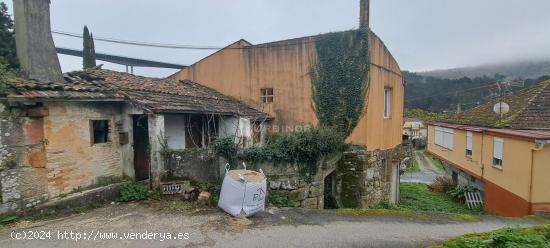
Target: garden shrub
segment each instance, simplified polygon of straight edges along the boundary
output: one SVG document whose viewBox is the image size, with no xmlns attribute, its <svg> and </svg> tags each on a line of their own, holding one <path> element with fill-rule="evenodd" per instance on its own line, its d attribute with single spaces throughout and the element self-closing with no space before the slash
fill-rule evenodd
<svg viewBox="0 0 550 248">
<path fill-rule="evenodd" d="M 455 182 L 453 182 L 453 180 L 447 177 L 441 176 L 439 177 L 437 177 L 434 182 L 430 185 L 429 184 L 429 189 L 434 192 L 445 193 L 453 189 L 457 186 Z"/>
<path fill-rule="evenodd" d="M 126 187 L 120 190 L 120 196 L 119 201 L 124 202 L 135 201 L 139 201 L 144 200 L 148 197 L 149 193 L 148 189 L 144 186 L 140 184 L 136 183 L 131 183 L 133 184 L 130 184 Z"/>
</svg>

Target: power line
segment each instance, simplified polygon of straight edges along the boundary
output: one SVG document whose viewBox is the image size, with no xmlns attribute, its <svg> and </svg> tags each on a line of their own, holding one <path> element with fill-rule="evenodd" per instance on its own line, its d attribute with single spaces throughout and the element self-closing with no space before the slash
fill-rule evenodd
<svg viewBox="0 0 550 248">
<path fill-rule="evenodd" d="M 169 44 L 147 42 L 127 40 L 112 38 L 95 36 L 94 40 L 111 43 L 147 47 L 163 48 L 176 49 L 199 50 L 210 50 L 233 49 L 239 50 L 245 49 L 249 49 L 250 47 L 238 47 L 216 46 L 203 46 L 191 45 Z M 251 47 L 257 48 L 264 48 L 281 47 L 301 45 L 309 43 L 313 43 L 313 41 L 307 41 L 303 42 L 296 42 L 294 43 L 286 42 L 282 44 L 271 44 L 269 43 L 254 45 Z M 75 33 L 68 32 L 57 30 L 52 30 L 52 33 L 65 36 L 76 38 L 83 38 L 83 35 Z"/>
</svg>

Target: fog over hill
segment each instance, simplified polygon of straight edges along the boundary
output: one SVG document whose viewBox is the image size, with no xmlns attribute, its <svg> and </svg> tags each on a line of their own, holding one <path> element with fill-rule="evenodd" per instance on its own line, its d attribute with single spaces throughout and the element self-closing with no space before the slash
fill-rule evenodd
<svg viewBox="0 0 550 248">
<path fill-rule="evenodd" d="M 496 74 L 502 75 L 510 79 L 523 78 L 521 79 L 532 78 L 537 78 L 546 75 L 550 75 L 550 58 L 542 60 L 507 62 L 501 63 L 467 67 L 450 69 L 421 72 L 417 72 L 417 74 L 422 76 L 446 79 L 458 79 L 464 77 L 472 78 L 488 76 L 486 77 L 492 77 Z"/>
<path fill-rule="evenodd" d="M 550 79 L 550 59 L 546 60 L 522 62 L 516 62 L 488 65 L 442 70 L 423 72 L 414 72 L 402 71 L 406 82 L 405 93 L 405 107 L 408 109 L 420 109 L 437 112 L 446 111 L 452 112 L 458 109 L 465 110 L 472 108 L 493 99 L 496 92 L 491 87 L 494 83 L 506 80 L 520 80 L 520 83 L 508 89 L 507 94 L 512 94 L 535 85 L 543 81 Z"/>
</svg>

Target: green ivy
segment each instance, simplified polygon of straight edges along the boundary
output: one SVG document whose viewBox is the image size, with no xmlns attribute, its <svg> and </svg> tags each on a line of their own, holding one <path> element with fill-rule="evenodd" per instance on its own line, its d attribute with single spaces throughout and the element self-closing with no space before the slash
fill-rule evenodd
<svg viewBox="0 0 550 248">
<path fill-rule="evenodd" d="M 311 76 L 316 113 L 321 125 L 334 128 L 346 136 L 350 134 L 356 126 L 365 106 L 365 97 L 368 87 L 368 74 L 370 66 L 369 47 L 368 37 L 369 31 L 367 27 L 362 29 L 321 35 L 316 38 L 315 42 L 317 53 L 317 63 L 311 67 Z"/>
<path fill-rule="evenodd" d="M 330 128 L 322 127 L 309 129 L 304 131 L 278 134 L 272 136 L 264 146 L 238 149 L 231 139 L 220 139 L 214 142 L 211 146 L 215 153 L 227 159 L 233 166 L 237 160 L 251 163 L 270 162 L 275 162 L 276 164 L 287 163 L 296 163 L 300 170 L 300 175 L 307 180 L 311 180 L 311 177 L 317 173 L 319 160 L 324 156 L 337 152 L 344 151 L 347 147 L 341 134 Z"/>
</svg>

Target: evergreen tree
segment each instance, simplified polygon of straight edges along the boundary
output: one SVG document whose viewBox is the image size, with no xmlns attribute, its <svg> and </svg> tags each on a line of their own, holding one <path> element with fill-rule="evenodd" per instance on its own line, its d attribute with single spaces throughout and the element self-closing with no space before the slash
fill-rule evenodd
<svg viewBox="0 0 550 248">
<path fill-rule="evenodd" d="M 90 33 L 90 51 L 91 59 L 90 61 L 92 64 L 94 68 L 96 66 L 96 62 L 95 45 L 93 35 L 93 33 Z"/>
<path fill-rule="evenodd" d="M 84 26 L 83 39 L 83 68 L 86 69 L 91 68 L 96 66 L 94 45 L 93 38 L 91 35 L 87 26 Z"/>
<path fill-rule="evenodd" d="M 11 17 L 8 12 L 7 6 L 3 1 L 0 4 L 0 64 L 9 69 L 18 69 L 19 65 L 16 53 L 14 23 Z"/>
</svg>

